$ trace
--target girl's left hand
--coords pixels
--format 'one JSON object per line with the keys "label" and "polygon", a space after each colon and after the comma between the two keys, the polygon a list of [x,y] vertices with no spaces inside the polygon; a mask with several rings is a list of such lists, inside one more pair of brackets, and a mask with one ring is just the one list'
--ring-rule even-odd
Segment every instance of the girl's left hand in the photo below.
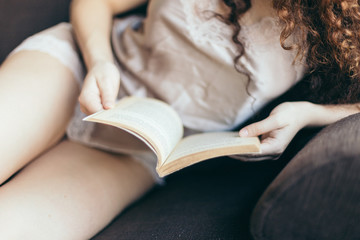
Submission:
{"label": "girl's left hand", "polygon": [[241,137],[250,137],[261,136],[261,154],[257,155],[249,155],[245,156],[237,155],[235,158],[246,161],[256,161],[270,159],[277,159],[286,148],[290,142],[299,130],[308,125],[310,117],[309,107],[311,103],[305,102],[285,102],[274,108],[268,117],[261,121],[249,125],[241,129],[239,133]]}

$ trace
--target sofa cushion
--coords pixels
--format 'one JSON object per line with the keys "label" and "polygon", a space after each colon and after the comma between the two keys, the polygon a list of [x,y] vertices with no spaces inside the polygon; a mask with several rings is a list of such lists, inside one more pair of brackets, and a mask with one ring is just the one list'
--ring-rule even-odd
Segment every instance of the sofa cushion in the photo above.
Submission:
{"label": "sofa cushion", "polygon": [[308,144],[281,172],[259,200],[251,219],[251,230],[256,240],[265,239],[293,239],[359,239],[360,233],[360,182],[360,114],[356,114],[327,127]]}
{"label": "sofa cushion", "polygon": [[156,239],[160,240],[204,239],[235,239],[250,240],[249,223],[251,212],[257,200],[270,182],[282,168],[283,163],[276,161],[245,163],[226,157],[206,161],[183,170],[169,176],[164,186],[158,186],[137,202],[123,212],[106,228],[96,236],[92,240],[108,240],[112,239],[123,240],[133,239],[140,240]]}
{"label": "sofa cushion", "polygon": [[1,14],[0,29],[0,64],[10,52],[13,49],[27,37],[44,29],[63,21],[68,21],[69,15],[68,13],[70,0],[36,0],[27,1],[21,0],[10,0],[12,1],[1,0],[0,3]]}

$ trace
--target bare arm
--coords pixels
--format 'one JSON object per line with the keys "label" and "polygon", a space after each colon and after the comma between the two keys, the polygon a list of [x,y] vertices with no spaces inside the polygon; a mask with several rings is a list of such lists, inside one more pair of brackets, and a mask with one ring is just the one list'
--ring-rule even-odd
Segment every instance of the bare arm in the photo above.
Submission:
{"label": "bare arm", "polygon": [[274,109],[266,119],[249,125],[240,130],[240,136],[246,137],[257,136],[261,136],[261,146],[263,153],[271,155],[275,154],[279,154],[283,152],[292,139],[300,129],[307,127],[324,126],[335,122],[350,115],[360,112],[360,103],[355,104],[333,105],[321,105],[308,102],[288,102],[281,104]]}
{"label": "bare arm", "polygon": [[353,104],[333,105],[325,105],[311,104],[310,102],[309,111],[309,121],[307,125],[308,126],[322,126],[330,124],[335,122],[350,115],[360,112],[360,103]]}
{"label": "bare arm", "polygon": [[125,12],[146,2],[146,0],[73,0],[71,6],[71,10],[70,14],[71,18],[71,22],[74,28],[75,33],[87,66],[89,68],[94,65],[95,62],[107,60],[112,62],[112,56],[110,42],[110,36],[112,20],[115,15]]}
{"label": "bare arm", "polygon": [[79,98],[83,111],[89,114],[102,109],[111,107],[118,91],[120,80],[119,74],[113,63],[113,57],[111,47],[110,37],[113,17],[118,14],[125,12],[146,2],[146,0],[73,0],[71,4],[70,16],[76,37],[87,67],[89,73],[85,79],[83,90]]}

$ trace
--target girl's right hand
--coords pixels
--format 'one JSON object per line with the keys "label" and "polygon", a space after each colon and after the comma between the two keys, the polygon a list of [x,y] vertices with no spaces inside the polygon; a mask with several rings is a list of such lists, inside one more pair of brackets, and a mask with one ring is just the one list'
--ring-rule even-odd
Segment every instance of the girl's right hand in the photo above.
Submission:
{"label": "girl's right hand", "polygon": [[120,83],[120,73],[118,69],[113,62],[106,61],[102,61],[95,64],[93,66],[88,72],[85,78],[83,86],[79,97],[80,107],[83,112],[88,115],[96,112],[103,109],[108,109],[112,108],[114,104],[119,91]]}

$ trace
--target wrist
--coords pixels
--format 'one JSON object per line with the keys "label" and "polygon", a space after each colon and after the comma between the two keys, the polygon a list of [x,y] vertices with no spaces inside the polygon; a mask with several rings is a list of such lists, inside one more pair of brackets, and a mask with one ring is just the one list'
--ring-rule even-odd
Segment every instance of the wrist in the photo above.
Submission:
{"label": "wrist", "polygon": [[114,60],[110,42],[109,37],[104,33],[100,31],[94,31],[86,37],[83,41],[79,41],[81,48],[83,57],[87,68],[90,69],[100,62],[114,62]]}
{"label": "wrist", "polygon": [[302,127],[302,128],[311,126],[313,124],[314,120],[314,115],[316,111],[316,107],[315,105],[311,103],[306,101],[301,101],[303,102],[297,102],[299,111],[299,120]]}
{"label": "wrist", "polygon": [[327,125],[335,122],[343,117],[347,116],[341,113],[344,109],[338,105],[328,105],[316,104],[308,102],[309,116],[308,126],[311,127],[319,127]]}
{"label": "wrist", "polygon": [[324,125],[320,123],[319,119],[321,118],[318,116],[322,114],[320,112],[324,110],[320,108],[322,107],[321,106],[310,102],[306,102],[306,117],[307,119],[305,127],[313,127],[320,126]]}
{"label": "wrist", "polygon": [[302,113],[304,121],[304,127],[317,127],[324,126],[336,121],[336,119],[334,119],[334,115],[332,112],[332,107],[329,105],[324,105],[316,104],[309,102],[298,102],[302,104]]}
{"label": "wrist", "polygon": [[354,114],[360,112],[360,106],[357,102],[357,104],[345,104],[325,105],[309,103],[311,104],[312,120],[310,123],[310,126],[323,126],[334,123],[335,122],[352,114]]}
{"label": "wrist", "polygon": [[97,59],[92,59],[91,63],[88,68],[89,70],[100,66],[101,67],[109,65],[113,65],[114,63],[113,59],[109,60],[111,59],[103,58],[95,58]]}
{"label": "wrist", "polygon": [[114,59],[112,53],[106,50],[103,50],[95,48],[90,48],[93,50],[89,51],[88,50],[88,54],[84,54],[84,58],[87,68],[90,69],[97,65],[107,63],[114,63]]}

